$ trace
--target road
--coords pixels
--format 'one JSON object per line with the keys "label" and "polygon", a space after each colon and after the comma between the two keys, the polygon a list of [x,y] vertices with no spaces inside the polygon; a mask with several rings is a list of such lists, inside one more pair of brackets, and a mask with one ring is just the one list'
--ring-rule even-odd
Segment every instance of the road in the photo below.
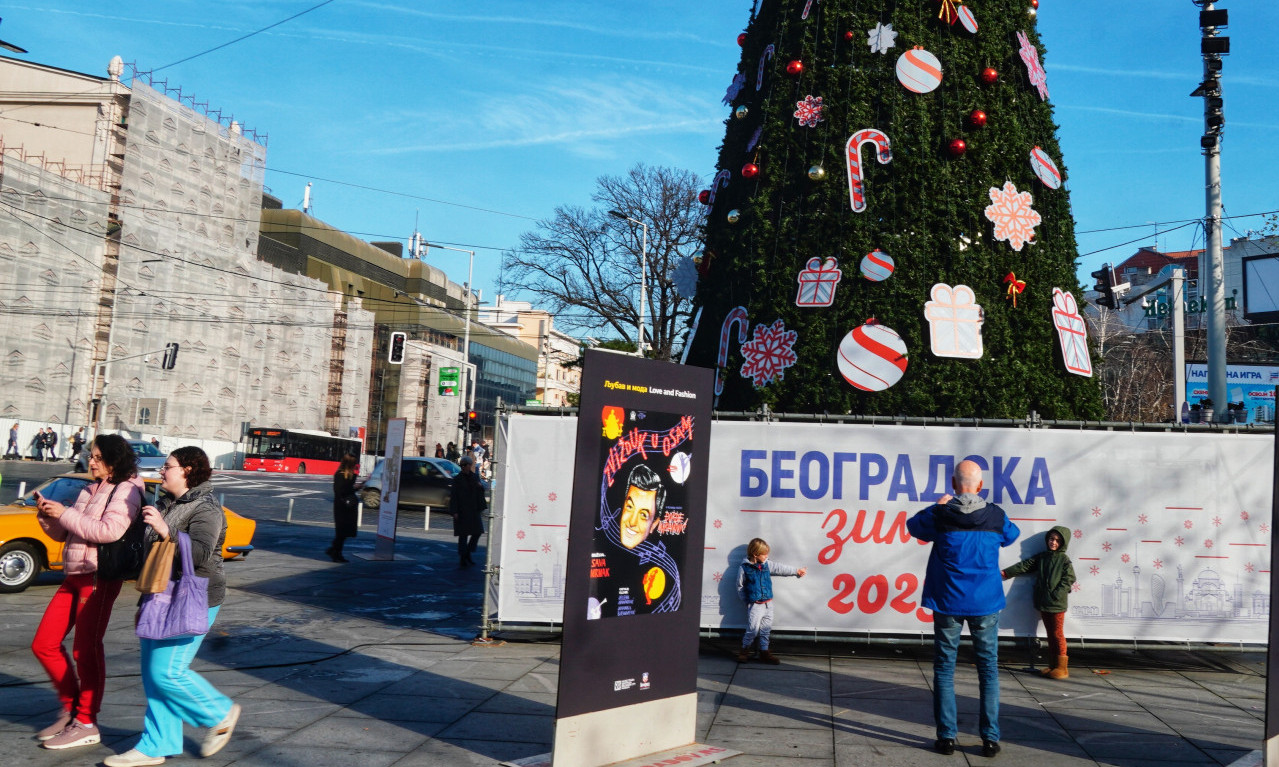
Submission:
{"label": "road", "polygon": [[[332,479],[328,476],[302,475],[236,471],[218,471],[213,478],[214,486],[224,505],[241,515],[255,519],[306,524],[329,525],[332,521]],[[64,462],[4,461],[0,463],[0,503],[8,503],[17,497],[20,483],[25,482],[28,491],[49,477],[72,470],[71,464]],[[422,511],[402,510],[397,519],[397,534],[425,528]],[[442,511],[432,511],[430,526],[434,529],[451,529],[451,518]],[[365,513],[362,529],[376,530],[377,518],[375,512]],[[290,499],[293,503],[290,517]]]}

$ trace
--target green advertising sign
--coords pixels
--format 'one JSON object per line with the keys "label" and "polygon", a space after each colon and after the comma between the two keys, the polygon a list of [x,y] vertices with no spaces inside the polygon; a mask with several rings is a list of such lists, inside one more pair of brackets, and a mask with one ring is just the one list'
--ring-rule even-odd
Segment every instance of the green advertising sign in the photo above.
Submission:
{"label": "green advertising sign", "polygon": [[460,385],[460,368],[456,367],[442,367],[439,372],[438,391],[441,396],[457,396]]}

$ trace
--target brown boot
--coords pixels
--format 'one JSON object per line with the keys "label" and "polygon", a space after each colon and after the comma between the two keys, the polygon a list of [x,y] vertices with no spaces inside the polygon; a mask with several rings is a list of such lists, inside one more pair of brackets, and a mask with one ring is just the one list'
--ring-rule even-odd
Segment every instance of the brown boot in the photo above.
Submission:
{"label": "brown boot", "polygon": [[748,662],[750,656],[750,652],[749,648],[742,648],[737,655],[737,659],[739,663],[743,663]]}
{"label": "brown boot", "polygon": [[1057,658],[1057,666],[1049,672],[1046,676],[1053,679],[1065,679],[1069,677],[1068,668],[1068,656],[1062,655]]}
{"label": "brown boot", "polygon": [[759,657],[761,662],[772,665],[780,665],[780,660],[768,650],[761,650]]}

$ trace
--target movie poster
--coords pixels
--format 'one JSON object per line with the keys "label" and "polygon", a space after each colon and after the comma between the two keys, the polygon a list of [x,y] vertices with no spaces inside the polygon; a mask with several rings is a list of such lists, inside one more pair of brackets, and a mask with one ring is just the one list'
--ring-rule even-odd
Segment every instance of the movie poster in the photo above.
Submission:
{"label": "movie poster", "polygon": [[599,515],[594,532],[590,566],[590,596],[586,607],[588,620],[677,611],[682,605],[681,586],[685,570],[688,517],[686,484],[690,474],[695,426],[692,413],[672,413],[607,405],[601,408]]}
{"label": "movie poster", "polygon": [[695,693],[706,516],[706,480],[709,462],[713,370],[592,350],[584,362],[573,472],[573,487],[564,575],[563,641],[557,719]]}

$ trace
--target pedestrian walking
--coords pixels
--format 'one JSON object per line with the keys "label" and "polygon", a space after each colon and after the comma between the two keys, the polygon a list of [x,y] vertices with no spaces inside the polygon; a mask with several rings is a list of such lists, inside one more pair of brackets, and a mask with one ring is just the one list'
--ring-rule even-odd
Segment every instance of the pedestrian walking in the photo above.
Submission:
{"label": "pedestrian walking", "polygon": [[18,437],[19,423],[14,423],[9,432],[8,444],[4,458],[8,459],[11,455],[15,458],[21,458],[18,443]]}
{"label": "pedestrian walking", "polygon": [[738,655],[738,662],[743,663],[749,660],[751,647],[758,636],[759,648],[759,661],[776,666],[781,661],[769,650],[773,612],[772,575],[804,577],[807,571],[805,567],[797,568],[769,560],[770,548],[768,543],[760,538],[754,538],[748,543],[746,556],[739,568],[737,578],[737,592],[748,607],[747,629],[743,636],[742,645]]}
{"label": "pedestrian walking", "polygon": [[69,460],[74,463],[78,460],[79,455],[86,441],[84,434],[84,427],[80,427],[70,438],[71,452]]}
{"label": "pedestrian walking", "polygon": [[955,664],[962,628],[967,623],[975,652],[979,680],[981,755],[992,758],[1000,751],[998,653],[998,614],[1006,605],[998,561],[1000,548],[1013,544],[1020,532],[999,506],[987,502],[978,495],[983,486],[980,466],[968,459],[957,464],[951,480],[956,496],[943,496],[939,503],[920,511],[907,521],[907,529],[915,539],[932,543],[922,595],[922,606],[933,610],[934,652],[934,714],[936,726],[935,751],[947,755],[955,753],[957,734],[957,714],[954,687]]}
{"label": "pedestrian walking", "polygon": [[479,539],[484,531],[483,527],[482,512],[488,508],[484,493],[484,488],[475,472],[475,459],[468,453],[460,457],[461,472],[454,477],[450,499],[450,512],[453,518],[454,535],[458,537],[459,569],[475,563],[470,555],[476,551]]}
{"label": "pedestrian walking", "polygon": [[1076,580],[1072,562],[1065,552],[1072,532],[1066,526],[1055,526],[1044,535],[1046,550],[1022,561],[1002,571],[1002,578],[1007,579],[1029,573],[1034,574],[1036,580],[1033,593],[1033,604],[1039,612],[1048,638],[1049,656],[1054,662],[1041,674],[1054,679],[1068,679],[1068,661],[1064,631],[1064,620],[1071,588]]}
{"label": "pedestrian walking", "polygon": [[57,461],[56,447],[60,438],[51,426],[46,431],[45,447],[48,455],[48,460],[53,461]]}
{"label": "pedestrian walking", "polygon": [[44,450],[46,442],[46,436],[44,428],[38,428],[36,433],[32,441],[31,446],[33,459],[37,461],[44,461]]}
{"label": "pedestrian walking", "polygon": [[[105,758],[105,767],[142,767],[162,764],[166,757],[183,753],[183,723],[209,728],[201,744],[200,756],[207,757],[219,752],[229,741],[240,715],[240,707],[189,667],[206,634],[160,640],[140,639],[142,681],[147,704],[141,738],[132,750]],[[161,469],[163,495],[155,506],[144,506],[143,514],[148,526],[147,547],[183,532],[189,537],[195,576],[208,579],[208,624],[211,628],[223,602],[226,589],[222,553],[226,530],[225,516],[213,493],[210,462],[203,449],[190,445],[171,452]],[[182,568],[175,558],[172,580],[180,580]]]}
{"label": "pedestrian walking", "polygon": [[444,448],[440,443],[436,443],[434,453],[434,457],[439,458],[445,458],[446,456]]}
{"label": "pedestrian walking", "polygon": [[[63,557],[64,578],[47,607],[32,642],[32,651],[53,683],[62,707],[57,719],[36,735],[45,748],[58,750],[100,743],[97,719],[102,703],[106,676],[103,639],[122,581],[97,578],[98,544],[119,540],[139,513],[144,493],[143,483],[136,475],[136,456],[126,441],[118,435],[99,435],[90,448],[89,472],[95,481],[80,492],[75,504],[69,507],[36,494],[39,524],[52,539],[64,542]],[[75,634],[70,655],[62,644],[74,628]]]}
{"label": "pedestrian walking", "polygon": [[355,492],[355,486],[358,475],[358,458],[350,453],[342,458],[339,468],[333,478],[334,502],[333,501],[334,538],[329,548],[324,552],[335,562],[344,563],[349,561],[343,556],[342,551],[345,539],[356,537],[358,530],[358,508],[359,500]]}
{"label": "pedestrian walking", "polygon": [[458,449],[454,442],[449,442],[446,449],[445,458],[450,461],[457,463],[460,457]]}

